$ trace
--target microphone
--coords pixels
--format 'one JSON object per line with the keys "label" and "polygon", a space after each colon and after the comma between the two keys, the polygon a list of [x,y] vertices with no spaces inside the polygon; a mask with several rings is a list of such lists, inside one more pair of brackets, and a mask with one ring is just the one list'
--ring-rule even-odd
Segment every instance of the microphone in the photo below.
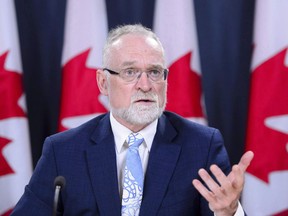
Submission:
{"label": "microphone", "polygon": [[57,215],[57,211],[59,196],[61,189],[65,187],[66,181],[64,177],[62,176],[57,176],[54,181],[54,185],[55,189],[54,195],[53,212],[53,216],[56,216]]}

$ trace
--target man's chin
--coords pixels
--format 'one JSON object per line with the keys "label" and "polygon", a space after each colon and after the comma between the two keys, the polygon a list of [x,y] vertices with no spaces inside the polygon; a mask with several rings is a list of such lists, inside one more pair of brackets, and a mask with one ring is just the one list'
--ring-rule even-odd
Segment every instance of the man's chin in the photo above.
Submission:
{"label": "man's chin", "polygon": [[147,125],[151,123],[155,120],[160,117],[163,112],[164,111],[159,109],[154,106],[150,107],[151,106],[139,106],[135,109],[112,109],[113,114],[114,114],[118,117],[131,124],[138,125]]}

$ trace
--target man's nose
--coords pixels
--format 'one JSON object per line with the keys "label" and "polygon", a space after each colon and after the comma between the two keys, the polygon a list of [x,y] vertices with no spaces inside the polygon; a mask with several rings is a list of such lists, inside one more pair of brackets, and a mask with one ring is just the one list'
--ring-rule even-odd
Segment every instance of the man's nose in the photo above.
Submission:
{"label": "man's nose", "polygon": [[141,89],[143,91],[147,91],[151,90],[152,86],[152,83],[147,73],[143,72],[139,75],[136,85],[137,89]]}

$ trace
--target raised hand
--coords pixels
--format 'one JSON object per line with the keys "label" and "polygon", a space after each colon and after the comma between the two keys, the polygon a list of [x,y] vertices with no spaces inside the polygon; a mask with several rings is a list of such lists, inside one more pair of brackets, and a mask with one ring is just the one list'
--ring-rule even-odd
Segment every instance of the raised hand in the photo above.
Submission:
{"label": "raised hand", "polygon": [[209,204],[209,208],[218,216],[234,215],[237,209],[238,205],[238,201],[244,186],[244,175],[247,168],[252,160],[254,156],[253,151],[248,151],[241,157],[240,162],[232,167],[232,170],[227,177],[217,165],[211,165],[210,170],[215,177],[217,179],[218,183],[211,177],[205,169],[200,169],[198,173],[201,178],[207,186],[206,188],[199,180],[195,179],[191,182],[194,186],[203,197],[207,200]]}

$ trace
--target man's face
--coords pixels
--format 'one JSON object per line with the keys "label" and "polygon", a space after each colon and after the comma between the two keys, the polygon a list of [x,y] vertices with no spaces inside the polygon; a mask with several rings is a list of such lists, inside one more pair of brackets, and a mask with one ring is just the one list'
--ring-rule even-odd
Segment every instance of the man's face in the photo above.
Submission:
{"label": "man's face", "polygon": [[[163,77],[160,81],[154,82],[148,78],[147,73],[142,73],[139,79],[133,82],[127,82],[118,75],[113,75],[111,74],[108,80],[105,78],[102,83],[106,83],[107,91],[100,91],[109,97],[111,111],[113,115],[119,122],[132,130],[137,130],[141,129],[159,117],[162,113],[165,107],[166,101],[167,82]],[[108,68],[118,72],[125,69],[130,68],[138,69],[145,72],[157,68],[165,69],[164,62],[164,58],[162,50],[158,43],[153,39],[138,35],[124,35],[121,38],[114,42],[110,52],[110,56],[108,62]]]}

